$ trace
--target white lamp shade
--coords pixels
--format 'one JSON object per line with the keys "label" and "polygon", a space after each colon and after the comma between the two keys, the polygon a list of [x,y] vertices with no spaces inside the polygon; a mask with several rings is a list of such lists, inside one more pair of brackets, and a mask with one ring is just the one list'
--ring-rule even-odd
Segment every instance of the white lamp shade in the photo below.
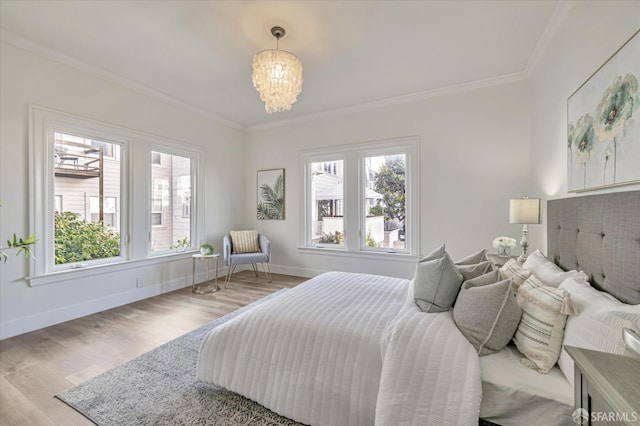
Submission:
{"label": "white lamp shade", "polygon": [[523,198],[521,199],[511,199],[509,206],[509,223],[526,224],[541,224],[540,209],[541,200],[536,198]]}

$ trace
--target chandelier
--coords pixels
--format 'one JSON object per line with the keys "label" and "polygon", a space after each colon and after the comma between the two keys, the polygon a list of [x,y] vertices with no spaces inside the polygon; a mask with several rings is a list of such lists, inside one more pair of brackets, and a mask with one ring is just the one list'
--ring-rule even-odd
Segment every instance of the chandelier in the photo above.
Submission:
{"label": "chandelier", "polygon": [[261,99],[265,104],[265,109],[267,113],[286,111],[291,110],[292,104],[296,102],[298,95],[301,91],[303,81],[302,72],[302,65],[300,61],[293,53],[279,49],[279,39],[285,35],[285,31],[281,26],[271,27],[271,33],[277,40],[276,50],[271,49],[259,52],[254,55],[252,64],[253,68],[252,80],[254,86],[259,93]]}

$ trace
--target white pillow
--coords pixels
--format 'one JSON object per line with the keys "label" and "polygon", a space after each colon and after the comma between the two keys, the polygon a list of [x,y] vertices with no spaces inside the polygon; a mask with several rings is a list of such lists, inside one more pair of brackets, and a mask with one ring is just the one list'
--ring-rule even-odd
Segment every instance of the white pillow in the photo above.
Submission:
{"label": "white pillow", "polygon": [[558,287],[566,278],[574,278],[587,282],[588,278],[584,272],[574,270],[568,271],[564,271],[547,258],[538,250],[529,255],[523,265],[523,267],[529,271],[539,279],[547,286]]}
{"label": "white pillow", "polygon": [[511,278],[512,282],[512,287],[515,293],[518,289],[530,276],[532,274],[518,263],[516,259],[510,259],[499,269],[500,279],[505,280],[503,279]]}
{"label": "white pillow", "polygon": [[610,294],[596,290],[580,280],[568,278],[558,288],[570,292],[577,315],[569,317],[566,324],[563,346],[558,362],[559,367],[569,382],[574,386],[574,362],[564,349],[565,345],[580,347],[600,351],[632,356],[633,352],[624,345],[622,334],[622,328],[630,328],[640,331],[640,305],[627,305],[617,300]]}
{"label": "white pillow", "polygon": [[557,362],[562,347],[563,337],[567,314],[574,314],[570,297],[567,291],[543,285],[533,274],[518,289],[516,301],[523,311],[521,320],[513,339],[518,349],[525,357],[521,360],[522,364],[542,373],[548,373]]}

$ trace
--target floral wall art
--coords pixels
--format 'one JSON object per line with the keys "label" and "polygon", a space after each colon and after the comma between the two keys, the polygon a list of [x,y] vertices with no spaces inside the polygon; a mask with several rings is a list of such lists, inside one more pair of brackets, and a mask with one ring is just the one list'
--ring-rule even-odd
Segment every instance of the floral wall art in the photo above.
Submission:
{"label": "floral wall art", "polygon": [[267,219],[284,220],[285,196],[285,169],[271,169],[269,170],[259,170],[257,173],[257,219]]}
{"label": "floral wall art", "polygon": [[568,192],[577,192],[594,189],[640,182],[640,30],[628,41],[577,90],[568,98],[567,107],[568,130],[567,135],[568,163]]}

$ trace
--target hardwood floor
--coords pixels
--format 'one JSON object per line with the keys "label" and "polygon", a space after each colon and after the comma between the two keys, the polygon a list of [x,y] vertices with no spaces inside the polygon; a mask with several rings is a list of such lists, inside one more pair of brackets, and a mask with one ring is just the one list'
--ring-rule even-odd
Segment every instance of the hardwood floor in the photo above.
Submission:
{"label": "hardwood floor", "polygon": [[243,271],[234,275],[228,289],[224,289],[224,279],[219,280],[221,291],[213,294],[197,295],[191,293],[191,288],[186,288],[22,335],[0,341],[0,425],[89,425],[94,424],[53,396],[60,392],[110,369],[213,320],[280,289],[294,287],[307,278],[273,274],[273,283],[267,283],[262,272],[257,279],[251,271]]}

